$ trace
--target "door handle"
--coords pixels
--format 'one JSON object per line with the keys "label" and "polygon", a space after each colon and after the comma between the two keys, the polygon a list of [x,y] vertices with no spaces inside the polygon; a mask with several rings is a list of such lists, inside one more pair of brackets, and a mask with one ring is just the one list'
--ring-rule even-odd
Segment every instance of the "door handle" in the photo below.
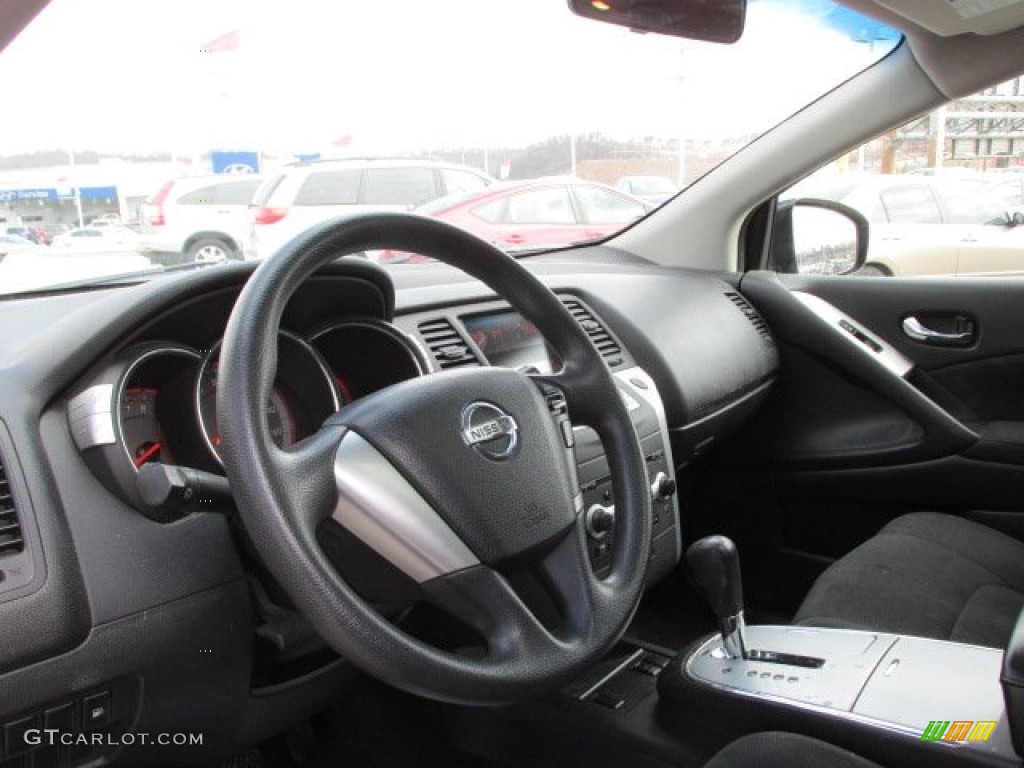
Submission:
{"label": "door handle", "polygon": [[952,324],[957,330],[950,332],[938,331],[928,327],[916,316],[912,315],[905,318],[902,322],[902,330],[909,338],[922,343],[938,346],[965,346],[971,344],[975,337],[975,329],[974,322],[969,318],[959,315],[952,317]]}
{"label": "door handle", "polygon": [[525,236],[521,234],[516,233],[512,233],[504,236],[504,241],[510,243],[517,244],[521,243],[525,241]]}

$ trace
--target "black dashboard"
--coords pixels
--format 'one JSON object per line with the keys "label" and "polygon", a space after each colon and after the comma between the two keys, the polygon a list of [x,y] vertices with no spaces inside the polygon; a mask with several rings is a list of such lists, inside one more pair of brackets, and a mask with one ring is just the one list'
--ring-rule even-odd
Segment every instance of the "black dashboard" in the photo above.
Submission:
{"label": "black dashboard", "polygon": [[[0,515],[0,684],[10,695],[0,702],[0,723],[44,722],[49,711],[72,706],[77,727],[194,730],[210,734],[210,744],[249,743],[322,706],[353,671],[296,620],[235,522],[229,494],[195,499],[167,517],[148,515],[138,492],[138,474],[149,464],[179,466],[222,477],[215,406],[218,348],[230,311],[253,265],[239,264],[162,277],[142,284],[0,300],[0,454],[9,494]],[[604,357],[633,416],[654,484],[665,478],[655,509],[652,579],[668,574],[680,557],[680,532],[686,518],[670,482],[678,468],[738,427],[766,397],[779,364],[774,344],[762,319],[728,281],[714,275],[619,262],[597,248],[577,252],[575,261],[537,260],[530,269],[556,292]],[[560,362],[533,327],[480,284],[439,264],[387,272],[360,260],[344,259],[298,288],[283,317],[276,351],[278,374],[266,412],[270,435],[283,447],[301,440],[338,408],[399,381],[449,368],[496,365],[532,374],[556,370]],[[608,549],[610,492],[599,440],[577,429],[575,447],[584,506],[593,519],[591,558],[597,572]],[[86,723],[87,704],[98,696],[108,707],[102,723]],[[4,526],[13,520],[19,543],[5,547]],[[183,723],[181,701],[195,702]]]}

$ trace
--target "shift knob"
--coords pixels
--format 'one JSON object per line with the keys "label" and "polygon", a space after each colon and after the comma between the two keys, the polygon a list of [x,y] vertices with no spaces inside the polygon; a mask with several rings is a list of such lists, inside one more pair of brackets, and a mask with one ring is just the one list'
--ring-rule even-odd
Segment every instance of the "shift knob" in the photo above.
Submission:
{"label": "shift knob", "polygon": [[715,614],[720,617],[735,615],[743,611],[742,584],[738,552],[732,540],[724,536],[716,535],[702,538],[689,547],[686,557],[693,576],[708,598]]}
{"label": "shift knob", "polygon": [[718,620],[725,649],[732,657],[744,657],[746,652],[744,638],[742,583],[738,553],[734,544],[728,537],[716,535],[702,538],[689,547],[686,557],[693,576],[705,593]]}

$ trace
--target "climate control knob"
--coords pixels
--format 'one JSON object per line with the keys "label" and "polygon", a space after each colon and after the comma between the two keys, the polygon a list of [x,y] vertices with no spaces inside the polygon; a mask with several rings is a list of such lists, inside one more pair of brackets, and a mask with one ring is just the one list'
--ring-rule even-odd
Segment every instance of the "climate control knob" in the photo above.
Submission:
{"label": "climate control knob", "polygon": [[670,498],[675,492],[677,488],[677,482],[664,472],[658,472],[653,481],[651,487],[651,493],[653,501],[660,501]]}

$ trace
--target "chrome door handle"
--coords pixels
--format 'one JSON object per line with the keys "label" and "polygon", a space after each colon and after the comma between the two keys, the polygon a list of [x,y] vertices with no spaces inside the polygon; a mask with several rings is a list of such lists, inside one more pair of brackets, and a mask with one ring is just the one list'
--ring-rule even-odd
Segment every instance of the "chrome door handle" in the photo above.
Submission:
{"label": "chrome door handle", "polygon": [[905,318],[902,323],[903,332],[913,340],[930,344],[949,346],[963,345],[971,342],[974,336],[974,329],[971,323],[966,331],[949,333],[936,331],[927,327],[915,316],[911,315]]}

